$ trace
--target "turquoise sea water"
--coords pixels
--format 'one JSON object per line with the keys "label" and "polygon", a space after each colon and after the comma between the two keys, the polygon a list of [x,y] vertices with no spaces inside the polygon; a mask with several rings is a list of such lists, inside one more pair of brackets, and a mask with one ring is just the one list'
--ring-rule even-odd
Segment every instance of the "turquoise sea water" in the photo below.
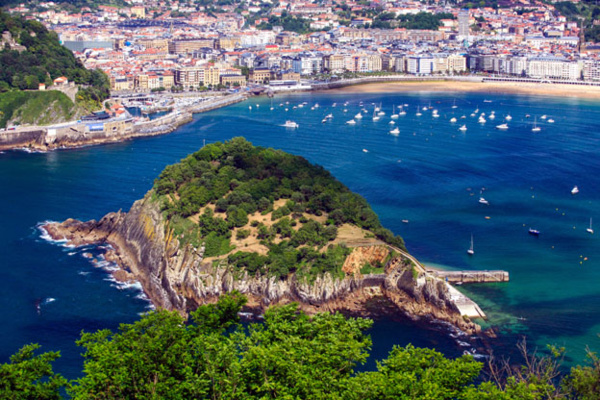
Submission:
{"label": "turquoise sea water", "polygon": [[[496,353],[510,353],[521,334],[540,347],[549,342],[566,346],[571,361],[583,362],[585,345],[600,351],[600,247],[600,165],[598,155],[600,106],[597,102],[545,97],[435,93],[406,94],[300,94],[275,98],[272,112],[270,99],[257,99],[197,116],[194,122],[169,135],[109,145],[33,155],[17,151],[0,154],[0,222],[0,309],[2,313],[0,359],[2,363],[23,344],[37,341],[46,350],[61,350],[63,355],[56,368],[72,378],[81,369],[80,349],[73,344],[81,331],[117,327],[119,323],[133,321],[149,307],[138,289],[117,286],[105,270],[97,249],[70,249],[48,243],[35,226],[46,220],[97,219],[111,211],[126,209],[152,186],[153,179],[167,165],[198,149],[203,144],[243,135],[257,145],[269,146],[298,154],[327,168],[340,180],[369,201],[385,226],[404,237],[408,248],[422,262],[463,269],[504,269],[511,273],[511,283],[473,285],[460,288],[481,304],[489,319],[484,325],[498,328],[500,338],[489,342]],[[434,346],[452,356],[479,343],[454,335],[441,325],[429,327],[399,319],[378,321],[372,331],[375,357],[383,357],[394,343]],[[389,134],[392,105],[409,104],[406,115],[396,121],[401,133],[396,137]],[[497,118],[482,125],[469,115],[477,108],[488,116],[493,109]],[[360,100],[368,111],[355,126],[344,124],[360,111]],[[373,103],[381,103],[386,115],[372,122]],[[513,118],[507,131],[494,129],[508,112]],[[416,109],[430,105],[439,110],[440,118],[433,118],[431,109],[416,117]],[[591,216],[599,222],[595,236],[586,232]],[[300,124],[298,130],[280,127],[288,118]],[[475,256],[466,255],[472,233],[475,241]],[[538,238],[527,233],[529,226],[542,231]],[[541,133],[530,132],[535,117]],[[333,113],[333,120],[322,124],[323,116]],[[486,206],[477,201],[482,195],[491,203]],[[571,196],[572,186],[577,185],[581,193]],[[540,118],[544,114],[556,121],[552,124]],[[451,125],[450,117],[467,117]],[[292,108],[305,100],[309,104],[302,108]],[[465,133],[457,129],[463,123],[469,128]],[[310,110],[317,101],[321,107]]]}

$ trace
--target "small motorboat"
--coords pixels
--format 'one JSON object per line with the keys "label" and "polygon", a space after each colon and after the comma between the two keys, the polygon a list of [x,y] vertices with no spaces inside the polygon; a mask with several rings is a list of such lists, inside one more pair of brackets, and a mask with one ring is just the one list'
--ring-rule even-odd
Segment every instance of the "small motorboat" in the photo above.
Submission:
{"label": "small motorboat", "polygon": [[348,124],[352,125],[356,124],[356,121],[353,119],[346,122],[346,124]]}
{"label": "small motorboat", "polygon": [[284,125],[282,125],[283,127],[290,128],[298,128],[299,126],[299,124],[293,121],[287,120]]}
{"label": "small motorboat", "polygon": [[539,236],[540,232],[539,230],[531,228],[529,228],[528,233],[534,236]]}
{"label": "small motorboat", "polygon": [[463,132],[467,131],[467,129],[466,125],[463,125],[458,129]]}
{"label": "small motorboat", "polygon": [[458,120],[454,117],[450,119],[451,124],[452,123],[456,123],[457,121]]}
{"label": "small motorboat", "polygon": [[485,198],[481,197],[479,199],[479,203],[487,205],[489,205],[489,203]]}
{"label": "small motorboat", "polygon": [[389,132],[391,134],[395,136],[397,136],[400,132],[398,127],[395,128]]}
{"label": "small motorboat", "polygon": [[496,129],[502,130],[506,130],[508,129],[508,125],[506,124],[500,124],[502,125],[498,125],[497,124]]}
{"label": "small motorboat", "polygon": [[572,190],[571,189],[571,194],[574,195],[578,194],[579,192],[578,186],[574,186]]}

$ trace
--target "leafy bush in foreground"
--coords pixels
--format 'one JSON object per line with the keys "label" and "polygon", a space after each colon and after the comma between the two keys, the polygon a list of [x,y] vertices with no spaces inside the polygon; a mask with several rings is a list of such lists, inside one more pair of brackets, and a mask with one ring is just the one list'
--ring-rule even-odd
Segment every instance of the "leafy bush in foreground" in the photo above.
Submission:
{"label": "leafy bush in foreground", "polygon": [[320,314],[310,317],[299,311],[295,304],[270,308],[265,314],[264,322],[243,327],[239,324],[238,313],[246,300],[241,295],[234,293],[223,297],[215,304],[201,306],[191,314],[191,322],[187,322],[177,313],[162,310],[150,313],[134,324],[122,324],[117,333],[106,330],[83,334],[78,344],[85,349],[83,377],[70,382],[52,371],[51,364],[58,356],[57,352],[34,355],[35,345],[26,346],[6,364],[0,365],[0,399],[59,399],[62,387],[75,399],[347,399],[351,400],[416,399],[597,399],[600,366],[596,357],[592,366],[574,368],[560,386],[555,379],[556,364],[549,358],[527,358],[527,364],[497,382],[486,381],[476,384],[483,365],[468,355],[452,360],[434,350],[411,347],[394,347],[387,359],[380,361],[375,372],[356,372],[356,367],[367,359],[372,340],[363,332],[371,326],[371,320],[346,318],[339,314]]}

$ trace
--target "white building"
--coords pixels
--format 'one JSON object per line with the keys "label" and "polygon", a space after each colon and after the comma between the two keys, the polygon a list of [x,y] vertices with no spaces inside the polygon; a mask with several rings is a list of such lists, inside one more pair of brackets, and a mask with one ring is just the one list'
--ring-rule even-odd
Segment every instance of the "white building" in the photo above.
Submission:
{"label": "white building", "polygon": [[534,78],[549,79],[578,80],[581,76],[581,69],[579,63],[566,61],[558,57],[540,57],[538,58],[534,58],[529,60],[527,71],[527,75]]}
{"label": "white building", "polygon": [[410,56],[407,60],[407,72],[411,74],[430,75],[434,70],[434,58],[431,56]]}
{"label": "white building", "polygon": [[309,75],[322,73],[323,69],[323,58],[319,56],[305,56],[303,55],[293,59],[293,71],[302,75]]}
{"label": "white building", "polygon": [[589,81],[600,81],[600,61],[585,61],[583,65],[583,76],[584,80]]}

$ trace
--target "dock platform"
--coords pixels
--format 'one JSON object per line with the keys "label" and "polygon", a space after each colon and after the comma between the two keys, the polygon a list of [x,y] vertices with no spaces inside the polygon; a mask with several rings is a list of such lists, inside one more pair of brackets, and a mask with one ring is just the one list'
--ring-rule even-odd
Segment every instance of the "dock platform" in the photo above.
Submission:
{"label": "dock platform", "polygon": [[450,283],[481,283],[504,282],[509,282],[509,274],[507,271],[499,270],[472,270],[450,271],[427,269],[427,272]]}

